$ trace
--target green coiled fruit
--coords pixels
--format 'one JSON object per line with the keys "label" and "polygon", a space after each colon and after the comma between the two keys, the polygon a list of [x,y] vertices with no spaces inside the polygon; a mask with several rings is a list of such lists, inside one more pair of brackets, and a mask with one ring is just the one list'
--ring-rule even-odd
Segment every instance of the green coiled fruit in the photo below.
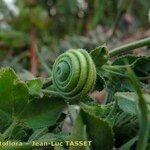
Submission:
{"label": "green coiled fruit", "polygon": [[71,100],[77,99],[81,99],[87,95],[88,93],[93,87],[95,83],[96,79],[96,69],[93,61],[91,57],[86,51],[87,50],[79,49],[77,50],[71,49],[58,57],[55,62],[53,66],[52,81],[55,88],[59,93],[61,95],[65,98]]}

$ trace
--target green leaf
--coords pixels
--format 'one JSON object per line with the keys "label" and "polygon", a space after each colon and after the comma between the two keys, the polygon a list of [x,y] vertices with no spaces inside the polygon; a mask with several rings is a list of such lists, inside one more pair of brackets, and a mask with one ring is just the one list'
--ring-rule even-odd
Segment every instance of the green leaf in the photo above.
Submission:
{"label": "green leaf", "polygon": [[106,89],[108,94],[107,97],[107,103],[113,101],[114,99],[114,94],[117,92],[125,92],[130,91],[128,92],[133,92],[135,91],[130,80],[128,79],[116,76],[114,76],[114,78],[113,76],[111,80],[110,78],[108,85],[107,84],[107,89]]}
{"label": "green leaf", "polygon": [[29,89],[29,94],[33,96],[38,96],[42,97],[43,93],[42,95],[42,87],[43,85],[41,80],[37,78],[31,80],[29,80],[26,82]]}
{"label": "green leaf", "polygon": [[[118,92],[115,94],[115,98],[117,101],[118,105],[123,111],[132,115],[137,115],[138,111],[139,111],[138,108],[138,104],[137,106],[138,100],[138,95],[137,97],[136,93],[132,92]],[[147,102],[149,110],[150,110],[150,101],[149,103],[150,95],[148,94],[143,94],[143,95],[145,98]]]}
{"label": "green leaf", "polygon": [[28,103],[29,94],[28,93],[28,89],[25,83],[19,80],[17,76],[13,70],[9,68],[4,68],[0,69],[0,109],[7,113],[8,114],[12,117],[13,116],[19,116],[19,113],[23,110],[24,106]]}
{"label": "green leaf", "polygon": [[29,96],[28,89],[25,83],[21,81],[15,81],[14,83],[13,92],[13,96],[14,100],[13,98],[14,103],[13,101],[14,105],[14,114],[15,116],[19,116],[19,115],[22,111],[28,102]]}
{"label": "green leaf", "polygon": [[[126,65],[125,62],[126,61],[127,61],[129,65],[134,71],[136,75],[136,76],[141,77],[149,76],[150,74],[150,57],[142,56],[126,55],[127,56],[122,56],[116,59],[112,64],[113,66],[116,65],[122,66]],[[126,69],[125,70],[126,72]]]}
{"label": "green leaf", "polygon": [[[88,139],[87,140],[86,126],[83,121],[83,119],[81,115],[81,113],[79,113],[77,117],[74,125],[73,130],[71,137],[71,141],[87,141]],[[74,146],[70,146],[69,149],[70,150],[86,150],[86,147],[84,146],[79,146],[81,147],[77,146],[79,147]]]}
{"label": "green leaf", "polygon": [[106,108],[105,108],[101,105],[100,105],[97,103],[91,102],[93,103],[87,103],[89,104],[82,103],[80,104],[82,109],[83,109],[89,112],[89,113],[94,115],[98,117],[103,117],[104,114],[106,110]]}
{"label": "green leaf", "polygon": [[118,92],[115,94],[115,98],[117,101],[117,103],[120,108],[121,109],[125,112],[130,113],[128,114],[136,115],[137,113],[137,106],[135,102],[137,102],[136,99],[137,101],[137,97],[135,93],[133,92]]}
{"label": "green leaf", "polygon": [[41,98],[35,98],[31,101],[30,102],[26,107],[20,117],[21,121],[25,123],[28,127],[35,128],[39,128],[51,126],[55,124],[61,115],[63,109],[65,105],[65,103],[63,99],[55,97],[51,97],[45,96]]}
{"label": "green leaf", "polygon": [[99,68],[107,62],[109,58],[109,55],[107,47],[105,45],[101,45],[103,46],[100,46],[91,51],[90,54],[97,68]]}
{"label": "green leaf", "polygon": [[121,56],[116,59],[115,60],[112,64],[113,65],[126,65],[125,62],[125,60],[127,60],[129,65],[132,65],[136,63],[140,58],[140,56],[128,55],[124,55],[126,56]]}
{"label": "green leaf", "polygon": [[92,115],[87,112],[83,111],[83,116],[85,123],[87,126],[87,134],[89,138],[92,142],[92,147],[94,150],[98,150],[102,149],[104,150],[108,150],[112,149],[113,145],[113,132],[111,127],[108,122],[98,118]]}
{"label": "green leaf", "polygon": [[24,123],[29,127],[34,128],[38,128],[50,126],[54,125],[57,121],[61,115],[63,109],[65,105],[65,103],[63,99],[55,97],[51,97],[45,96],[41,98],[40,97],[36,98],[33,98],[33,99],[29,101],[29,93],[28,89],[29,86],[30,92],[30,93],[34,94],[38,94],[35,92],[40,92],[42,86],[41,81],[37,80],[33,80],[29,82],[28,81],[28,88],[24,82],[20,81],[15,73],[12,69],[8,68],[2,68],[0,71],[0,109],[5,112],[11,117],[19,118],[18,119],[19,121]]}
{"label": "green leaf", "polygon": [[[89,113],[88,110],[81,109],[81,110],[78,116],[75,124],[74,125],[72,136],[72,139],[75,140],[81,140],[83,141],[88,139],[88,140],[92,141],[92,145],[91,148],[95,150],[99,150],[101,149],[105,150],[109,150],[113,148],[113,132],[111,127],[108,122],[95,116],[95,115]],[[78,148],[75,147],[70,147],[70,149],[68,150],[73,150]],[[82,147],[81,150],[84,150]],[[86,148],[85,146],[84,148]]]}

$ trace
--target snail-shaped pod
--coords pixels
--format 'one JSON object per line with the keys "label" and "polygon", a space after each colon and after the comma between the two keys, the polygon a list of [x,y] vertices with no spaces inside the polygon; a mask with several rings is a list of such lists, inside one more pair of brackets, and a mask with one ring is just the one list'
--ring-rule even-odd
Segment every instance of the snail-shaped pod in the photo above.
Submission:
{"label": "snail-shaped pod", "polygon": [[96,70],[95,66],[91,57],[86,51],[87,50],[80,49],[76,49],[78,50],[71,49],[66,52],[58,57],[55,62],[53,66],[53,71],[52,78],[53,84],[56,90],[65,98],[70,100],[79,99],[80,99],[86,96],[88,93],[93,87],[95,83],[96,79]]}

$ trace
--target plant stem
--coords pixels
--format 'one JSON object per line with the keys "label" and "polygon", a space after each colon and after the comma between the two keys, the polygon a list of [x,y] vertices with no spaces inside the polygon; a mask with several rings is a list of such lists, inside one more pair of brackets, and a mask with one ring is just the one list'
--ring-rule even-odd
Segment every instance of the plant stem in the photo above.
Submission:
{"label": "plant stem", "polygon": [[146,150],[148,140],[149,136],[149,125],[150,127],[149,114],[148,108],[147,106],[145,97],[144,97],[142,92],[140,88],[139,80],[136,77],[133,71],[129,68],[128,69],[128,73],[131,80],[138,96],[138,102],[139,112],[140,110],[139,115],[139,120],[140,126],[139,133],[139,137],[137,145],[137,150]]}
{"label": "plant stem", "polygon": [[140,40],[132,42],[128,44],[126,44],[117,48],[113,49],[109,52],[110,57],[112,57],[116,55],[120,54],[124,52],[128,52],[134,49],[146,46],[150,45],[150,37]]}
{"label": "plant stem", "polygon": [[12,133],[12,132],[16,126],[18,122],[14,119],[12,123],[6,130],[2,135],[2,140],[4,140],[9,137]]}

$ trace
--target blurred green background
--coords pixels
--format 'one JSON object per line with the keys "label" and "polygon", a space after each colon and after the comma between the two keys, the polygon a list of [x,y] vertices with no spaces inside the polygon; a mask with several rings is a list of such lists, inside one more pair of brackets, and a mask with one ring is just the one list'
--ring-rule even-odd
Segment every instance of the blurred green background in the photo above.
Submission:
{"label": "blurred green background", "polygon": [[149,22],[150,24],[150,4],[149,0],[0,0],[0,66],[11,66],[17,71],[25,75],[26,78],[32,77],[32,75],[47,77],[50,74],[52,65],[57,56],[70,48],[84,48],[89,51],[99,45],[106,43],[110,49],[127,42],[146,37],[150,35]]}

